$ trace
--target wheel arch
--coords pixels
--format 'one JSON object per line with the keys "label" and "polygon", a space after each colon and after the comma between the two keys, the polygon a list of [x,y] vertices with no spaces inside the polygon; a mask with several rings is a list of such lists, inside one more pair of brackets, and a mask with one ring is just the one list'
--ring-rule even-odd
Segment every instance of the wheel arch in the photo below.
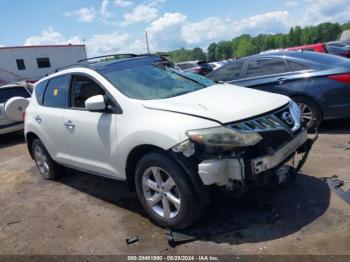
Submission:
{"label": "wheel arch", "polygon": [[291,97],[289,98],[293,99],[299,97],[305,98],[310,100],[315,103],[318,107],[321,115],[321,120],[323,120],[323,115],[324,117],[323,110],[323,109],[321,105],[316,99],[309,95],[302,93],[297,93],[289,96]]}
{"label": "wheel arch", "polygon": [[150,153],[158,153],[163,154],[172,160],[180,166],[184,171],[187,175],[189,181],[193,187],[196,193],[204,202],[209,203],[210,201],[210,194],[206,187],[205,187],[198,174],[198,163],[191,158],[186,157],[181,154],[183,153],[174,153],[171,149],[165,150],[157,146],[146,144],[137,146],[130,151],[127,158],[125,171],[126,175],[126,180],[129,187],[131,191],[135,191],[135,177],[136,167],[138,162],[145,154]]}
{"label": "wheel arch", "polygon": [[32,144],[35,139],[39,139],[40,141],[40,138],[33,132],[28,132],[25,137],[27,145],[28,150],[32,159],[34,159],[33,153],[32,152]]}

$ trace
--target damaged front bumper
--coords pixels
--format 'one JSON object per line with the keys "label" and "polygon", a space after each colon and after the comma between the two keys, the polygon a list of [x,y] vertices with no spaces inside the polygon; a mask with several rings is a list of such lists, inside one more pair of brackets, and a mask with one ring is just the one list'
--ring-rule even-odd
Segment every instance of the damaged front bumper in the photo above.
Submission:
{"label": "damaged front bumper", "polygon": [[311,149],[312,141],[308,139],[306,130],[302,130],[290,141],[275,150],[269,152],[269,154],[248,159],[242,154],[235,157],[228,157],[204,160],[198,164],[198,173],[204,185],[210,185],[225,186],[228,190],[233,190],[238,186],[242,187],[248,185],[247,180],[253,180],[257,181],[261,177],[266,177],[273,170],[288,162],[296,153],[306,153]]}

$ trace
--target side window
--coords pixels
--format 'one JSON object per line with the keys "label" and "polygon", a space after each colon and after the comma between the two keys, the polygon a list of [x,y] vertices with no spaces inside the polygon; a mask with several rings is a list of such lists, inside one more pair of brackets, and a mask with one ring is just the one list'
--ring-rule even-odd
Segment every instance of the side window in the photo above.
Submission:
{"label": "side window", "polygon": [[35,86],[35,95],[38,103],[41,105],[43,104],[43,100],[44,94],[48,81],[43,81],[39,83]]}
{"label": "side window", "polygon": [[44,105],[46,106],[64,108],[67,106],[67,92],[69,80],[69,75],[64,75],[66,76],[62,76],[54,78],[49,81],[48,85],[44,94]]}
{"label": "side window", "polygon": [[210,78],[215,81],[228,81],[238,79],[242,70],[243,62],[238,62],[240,63],[234,63],[227,65],[215,72],[214,72]]}
{"label": "side window", "polygon": [[297,71],[308,70],[309,68],[303,65],[289,61],[289,63],[288,61],[290,67],[292,71]]}
{"label": "side window", "polygon": [[290,71],[286,64],[283,60],[269,59],[260,59],[256,60],[251,60],[248,65],[246,77],[252,77],[268,75],[283,73],[288,72]]}
{"label": "side window", "polygon": [[71,90],[70,103],[71,107],[78,108],[85,108],[85,101],[89,98],[96,95],[104,95],[105,93],[104,91],[96,82],[89,78],[84,76],[74,76],[72,77],[71,86]]}

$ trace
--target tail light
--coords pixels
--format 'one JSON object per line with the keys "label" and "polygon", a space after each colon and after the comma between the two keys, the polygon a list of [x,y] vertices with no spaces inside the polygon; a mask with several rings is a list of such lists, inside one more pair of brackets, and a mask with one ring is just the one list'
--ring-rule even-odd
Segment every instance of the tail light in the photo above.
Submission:
{"label": "tail light", "polygon": [[26,111],[25,109],[22,113],[23,122],[24,120],[25,122]]}
{"label": "tail light", "polygon": [[334,75],[328,76],[329,79],[330,77],[330,79],[345,83],[350,84],[350,73],[346,74],[344,74]]}

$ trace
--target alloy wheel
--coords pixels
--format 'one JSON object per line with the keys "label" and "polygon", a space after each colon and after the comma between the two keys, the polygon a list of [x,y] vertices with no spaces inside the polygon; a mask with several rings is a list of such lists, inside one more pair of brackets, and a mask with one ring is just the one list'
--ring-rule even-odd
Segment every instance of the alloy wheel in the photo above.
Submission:
{"label": "alloy wheel", "polygon": [[155,213],[164,218],[168,219],[172,219],[176,217],[179,213],[181,208],[181,200],[179,190],[173,178],[164,170],[158,167],[153,166],[146,169],[142,176],[142,187],[144,196],[146,201],[149,206]]}
{"label": "alloy wheel", "polygon": [[50,170],[47,157],[44,153],[41,147],[40,146],[36,146],[34,150],[35,160],[36,163],[38,167],[40,172],[43,176],[47,176]]}
{"label": "alloy wheel", "polygon": [[304,122],[307,127],[311,126],[313,119],[313,114],[311,109],[308,105],[299,102],[298,104],[301,111],[301,120],[303,124]]}

